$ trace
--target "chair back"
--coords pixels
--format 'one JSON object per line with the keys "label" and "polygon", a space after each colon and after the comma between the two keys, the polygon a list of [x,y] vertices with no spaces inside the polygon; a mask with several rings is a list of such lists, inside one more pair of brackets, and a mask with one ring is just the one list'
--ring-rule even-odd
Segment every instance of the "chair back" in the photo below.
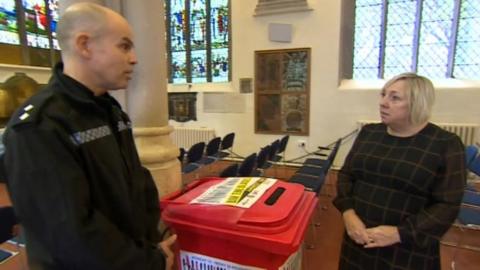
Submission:
{"label": "chair back", "polygon": [[229,148],[233,147],[234,140],[235,136],[235,133],[231,132],[233,133],[226,134],[223,138],[221,144],[221,150],[229,149]]}
{"label": "chair back", "polygon": [[479,155],[471,162],[470,163],[468,167],[469,170],[474,173],[478,176],[480,176],[480,155]]}
{"label": "chair back", "polygon": [[333,164],[335,159],[338,152],[338,150],[341,144],[342,139],[340,137],[335,143],[327,157],[324,164],[322,166],[326,167],[325,174]]}
{"label": "chair back", "polygon": [[221,141],[221,139],[220,137],[216,137],[209,141],[209,142],[206,147],[206,155],[209,156],[214,156],[218,153]]}
{"label": "chair back", "polygon": [[235,164],[232,164],[227,167],[221,172],[219,176],[222,177],[233,177],[237,176],[238,169],[239,165],[237,163],[233,163]]}
{"label": "chair back", "polygon": [[286,149],[289,139],[289,135],[286,135],[280,139],[280,141],[279,148],[277,153],[283,153]]}
{"label": "chair back", "polygon": [[276,155],[277,155],[280,144],[280,142],[278,139],[276,140],[270,144],[270,152],[267,160],[274,161]]}
{"label": "chair back", "polygon": [[190,147],[187,154],[187,163],[190,163],[195,162],[201,159],[202,158],[205,147],[205,143],[203,142],[199,142]]}
{"label": "chair back", "polygon": [[180,147],[179,150],[179,156],[177,158],[179,159],[180,163],[183,163],[186,151],[183,147]]}
{"label": "chair back", "polygon": [[328,158],[330,163],[329,165],[333,164],[334,161],[339,149],[341,145],[342,140],[340,137],[335,143],[335,144]]}
{"label": "chair back", "polygon": [[260,169],[264,168],[265,165],[269,157],[270,153],[270,145],[267,145],[259,151],[257,158],[257,162],[256,167]]}
{"label": "chair back", "polygon": [[238,171],[238,176],[242,177],[251,176],[251,175],[256,163],[257,155],[255,152],[244,159],[242,163],[240,165]]}
{"label": "chair back", "polygon": [[474,161],[478,154],[478,148],[474,145],[469,145],[465,147],[466,163],[467,168],[470,164],[470,163]]}

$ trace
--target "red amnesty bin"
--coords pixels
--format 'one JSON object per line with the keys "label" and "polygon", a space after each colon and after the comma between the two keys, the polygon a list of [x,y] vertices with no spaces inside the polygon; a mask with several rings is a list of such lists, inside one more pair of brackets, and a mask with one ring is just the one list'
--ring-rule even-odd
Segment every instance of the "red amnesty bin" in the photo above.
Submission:
{"label": "red amnesty bin", "polygon": [[301,246],[307,226],[317,201],[314,193],[304,191],[304,186],[278,180],[249,208],[243,208],[225,205],[191,204],[189,203],[203,193],[210,187],[223,181],[223,178],[203,178],[192,183],[183,190],[164,196],[161,201],[162,219],[178,236],[178,244],[179,250],[176,255],[177,261],[180,269],[197,270],[218,270],[283,269],[294,270],[301,269],[302,253]]}

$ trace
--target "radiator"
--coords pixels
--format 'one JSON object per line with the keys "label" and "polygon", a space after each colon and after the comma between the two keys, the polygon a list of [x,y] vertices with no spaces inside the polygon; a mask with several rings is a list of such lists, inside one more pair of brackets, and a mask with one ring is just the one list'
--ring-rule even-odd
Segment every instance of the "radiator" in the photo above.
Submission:
{"label": "radiator", "polygon": [[[456,134],[460,137],[464,145],[471,145],[475,143],[477,138],[477,133],[478,135],[480,125],[476,124],[468,123],[433,123],[446,130]],[[358,126],[360,128],[367,124],[372,123],[379,123],[379,121],[367,120],[357,120]]]}
{"label": "radiator", "polygon": [[170,134],[173,141],[173,143],[179,147],[184,147],[182,148],[189,149],[193,145],[199,142],[203,142],[208,143],[211,139],[215,137],[215,130],[212,128],[208,128],[178,127],[174,127],[174,131]]}

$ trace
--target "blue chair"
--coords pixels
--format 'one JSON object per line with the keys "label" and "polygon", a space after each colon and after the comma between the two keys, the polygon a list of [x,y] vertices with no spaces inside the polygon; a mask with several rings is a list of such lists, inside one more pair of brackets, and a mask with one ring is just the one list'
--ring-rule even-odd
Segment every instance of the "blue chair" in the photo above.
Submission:
{"label": "blue chair", "polygon": [[465,149],[466,159],[466,163],[467,167],[474,161],[478,154],[478,149],[476,146],[472,145],[467,145]]}
{"label": "blue chair", "polygon": [[219,175],[219,176],[224,178],[229,177],[233,177],[237,176],[238,172],[239,165],[236,163],[234,163],[225,168]]}
{"label": "blue chair", "polygon": [[325,150],[330,150],[330,154],[326,154],[321,152],[316,152],[315,155],[320,156],[326,158],[310,158],[305,160],[304,164],[308,166],[315,166],[320,167],[331,166],[337,154],[341,144],[342,140],[341,138],[337,140],[332,148],[320,147],[319,148],[320,151]]}
{"label": "blue chair", "polygon": [[206,147],[206,151],[205,156],[201,158],[201,159],[198,163],[203,165],[207,165],[213,163],[218,160],[218,155],[221,141],[221,137],[216,137],[209,141],[209,142]]}
{"label": "blue chair", "polygon": [[473,161],[472,160],[468,166],[468,169],[472,172],[476,174],[478,176],[480,176],[480,155],[478,155]]}
{"label": "blue chair", "polygon": [[268,159],[270,152],[270,147],[268,144],[266,147],[262,148],[259,152],[257,157],[256,168],[253,170],[252,175],[253,176],[263,176],[264,174],[264,170],[269,168],[271,165],[271,164],[268,160]]}
{"label": "blue chair", "polygon": [[305,190],[313,192],[318,196],[322,188],[325,181],[325,174],[313,175],[311,175],[296,173],[289,180],[289,182],[301,184],[304,186]]}
{"label": "blue chair", "polygon": [[267,159],[270,161],[275,162],[279,161],[279,159],[277,155],[280,147],[280,140],[276,140],[270,144],[270,152]]}
{"label": "blue chair", "polygon": [[205,143],[204,142],[200,142],[195,144],[188,150],[186,164],[183,166],[182,171],[183,174],[191,173],[192,172],[202,166],[200,165],[202,164],[196,163],[202,158],[205,147]]}
{"label": "blue chair", "polygon": [[180,147],[179,150],[179,156],[177,157],[181,164],[183,165],[186,152],[186,150],[182,147]]}
{"label": "blue chair", "polygon": [[243,177],[252,176],[253,168],[254,170],[256,163],[257,155],[255,152],[244,159],[243,161],[240,165],[238,171],[238,176]]}
{"label": "blue chair", "polygon": [[235,136],[235,133],[231,132],[233,133],[226,134],[223,138],[221,142],[220,151],[218,154],[218,156],[221,160],[222,159],[229,156],[232,152],[233,145]]}
{"label": "blue chair", "polygon": [[480,207],[480,193],[470,190],[466,190],[465,189],[464,194],[462,201],[462,204],[469,206],[473,206]]}
{"label": "blue chair", "polygon": [[285,160],[285,152],[289,139],[289,135],[286,135],[282,137],[279,142],[279,145],[277,153],[275,159],[276,162],[283,160]]}

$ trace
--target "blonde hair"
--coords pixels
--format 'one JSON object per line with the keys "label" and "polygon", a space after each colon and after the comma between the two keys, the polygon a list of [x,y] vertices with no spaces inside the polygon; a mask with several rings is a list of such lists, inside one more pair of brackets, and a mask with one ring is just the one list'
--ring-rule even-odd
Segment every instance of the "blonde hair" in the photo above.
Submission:
{"label": "blonde hair", "polygon": [[427,122],[430,119],[431,113],[435,98],[435,92],[434,87],[431,81],[427,78],[423,76],[418,75],[414,73],[407,72],[398,75],[389,80],[384,86],[382,90],[384,90],[394,83],[398,81],[404,81],[407,87],[406,92],[407,99],[409,103],[410,121],[413,124],[419,124]]}

